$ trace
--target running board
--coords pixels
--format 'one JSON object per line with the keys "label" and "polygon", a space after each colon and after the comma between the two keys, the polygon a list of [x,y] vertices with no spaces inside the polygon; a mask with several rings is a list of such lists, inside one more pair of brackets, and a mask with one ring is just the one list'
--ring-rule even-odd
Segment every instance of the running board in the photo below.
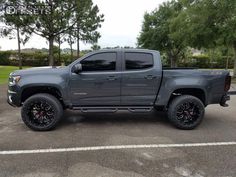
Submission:
{"label": "running board", "polygon": [[142,106],[138,107],[139,106],[135,107],[75,107],[71,108],[74,110],[79,110],[84,113],[115,113],[115,112],[123,110],[127,110],[133,113],[140,113],[151,112],[153,108],[154,107],[140,107]]}

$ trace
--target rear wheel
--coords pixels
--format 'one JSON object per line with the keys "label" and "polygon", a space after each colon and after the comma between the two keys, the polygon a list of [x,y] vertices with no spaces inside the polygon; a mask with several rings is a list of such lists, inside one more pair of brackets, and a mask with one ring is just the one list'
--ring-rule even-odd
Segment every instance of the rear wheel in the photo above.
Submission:
{"label": "rear wheel", "polygon": [[197,98],[193,96],[187,95],[182,95],[184,96],[179,96],[174,99],[170,104],[168,111],[168,117],[171,123],[178,128],[186,130],[193,129],[198,126],[201,122],[204,116],[205,111],[205,107],[200,99]]}
{"label": "rear wheel", "polygon": [[27,99],[23,105],[21,113],[22,117],[22,119],[26,125],[30,128],[34,130],[41,131],[45,131],[53,129],[60,120],[63,114],[63,109],[61,104],[58,99],[53,96],[49,94],[36,94]]}

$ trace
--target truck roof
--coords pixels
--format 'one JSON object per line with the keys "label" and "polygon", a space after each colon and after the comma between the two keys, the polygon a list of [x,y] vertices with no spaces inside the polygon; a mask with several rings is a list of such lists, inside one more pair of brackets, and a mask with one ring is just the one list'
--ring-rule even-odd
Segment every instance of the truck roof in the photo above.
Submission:
{"label": "truck roof", "polygon": [[103,49],[95,51],[93,52],[112,52],[110,51],[115,52],[119,51],[132,52],[145,52],[149,53],[158,52],[158,53],[160,52],[156,50],[142,49],[132,48],[126,49],[122,48],[118,48],[116,49]]}

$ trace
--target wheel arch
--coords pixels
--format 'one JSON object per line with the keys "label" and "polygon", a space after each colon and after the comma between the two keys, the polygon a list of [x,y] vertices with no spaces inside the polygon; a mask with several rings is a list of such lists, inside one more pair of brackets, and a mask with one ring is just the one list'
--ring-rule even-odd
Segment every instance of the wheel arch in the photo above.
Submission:
{"label": "wheel arch", "polygon": [[25,102],[28,98],[36,94],[42,93],[46,93],[51,95],[55,97],[59,100],[63,107],[65,107],[65,105],[63,101],[63,97],[62,93],[59,88],[58,88],[55,86],[50,86],[36,85],[32,85],[34,86],[29,86],[24,88],[21,93],[21,103]]}
{"label": "wheel arch", "polygon": [[194,96],[201,100],[204,105],[207,106],[206,99],[206,94],[204,90],[199,88],[181,88],[177,89],[172,92],[168,102],[168,107],[169,105],[174,98],[181,95],[189,95]]}

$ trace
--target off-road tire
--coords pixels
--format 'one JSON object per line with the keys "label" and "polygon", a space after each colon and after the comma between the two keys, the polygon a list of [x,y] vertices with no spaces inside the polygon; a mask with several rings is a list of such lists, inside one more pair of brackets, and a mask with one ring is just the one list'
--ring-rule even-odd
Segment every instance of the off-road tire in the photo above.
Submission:
{"label": "off-road tire", "polygon": [[[205,111],[205,107],[201,100],[196,97],[189,95],[181,95],[183,96],[178,96],[172,100],[169,106],[168,111],[168,118],[171,123],[176,127],[180,129],[187,130],[189,130],[193,129],[199,125],[202,121],[204,116]],[[192,105],[190,106],[194,108],[186,109],[184,108],[188,108],[187,104]]]}
{"label": "off-road tire", "polygon": [[[57,124],[61,119],[63,115],[63,109],[62,105],[59,100],[55,97],[49,94],[41,93],[43,94],[36,94],[30,97],[25,101],[21,110],[21,114],[23,122],[31,129],[37,131],[47,131],[52,129],[56,127]],[[42,117],[41,122],[42,120],[47,120],[47,124],[45,122],[45,126],[39,126],[41,125],[39,120],[40,119],[36,118],[41,116]],[[48,120],[46,118],[47,115],[48,117],[48,112],[50,112]],[[37,107],[40,107],[40,103],[43,111],[40,111],[41,109]],[[38,111],[37,114],[35,114],[35,111]],[[36,108],[32,106],[36,105]],[[44,103],[46,106],[43,107]],[[44,113],[44,115],[40,115]],[[48,123],[49,121],[50,119],[50,123]],[[38,125],[36,124],[38,121]],[[37,110],[34,109],[38,108],[37,109]]]}

